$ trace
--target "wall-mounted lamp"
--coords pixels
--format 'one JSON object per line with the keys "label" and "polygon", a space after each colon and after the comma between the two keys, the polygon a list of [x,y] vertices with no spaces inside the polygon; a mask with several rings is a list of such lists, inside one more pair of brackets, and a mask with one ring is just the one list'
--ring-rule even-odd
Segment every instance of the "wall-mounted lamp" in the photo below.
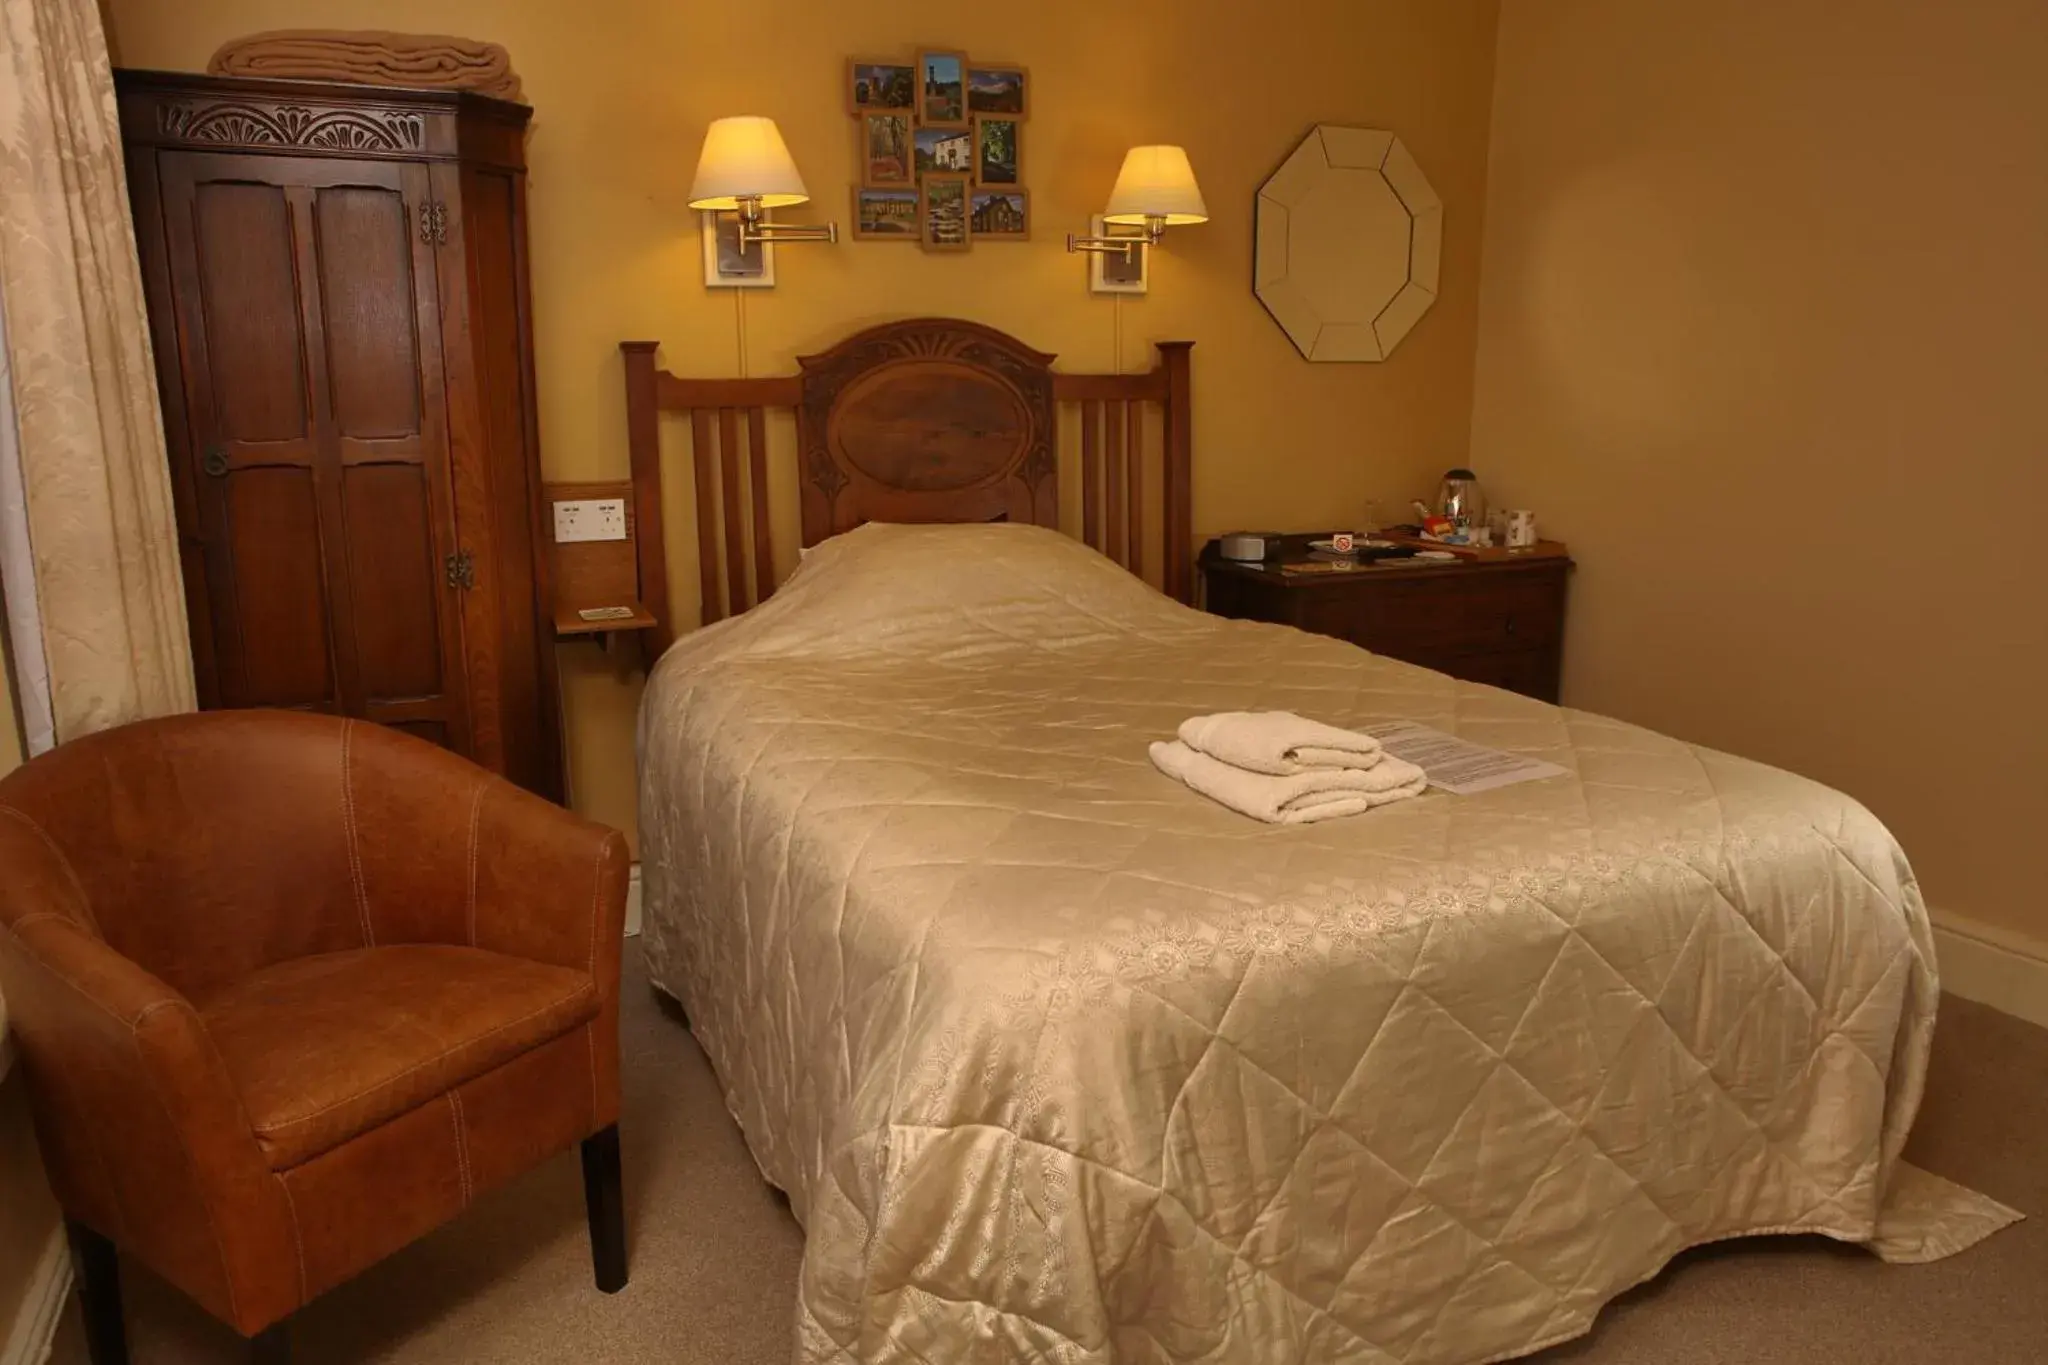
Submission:
{"label": "wall-mounted lamp", "polygon": [[1128,151],[1102,218],[1109,224],[1142,226],[1142,236],[1066,236],[1069,252],[1118,253],[1129,259],[1134,251],[1158,244],[1166,227],[1205,223],[1209,216],[1185,150],[1177,145],[1136,146]]}
{"label": "wall-mounted lamp", "polygon": [[819,225],[776,224],[765,221],[766,210],[807,203],[810,196],[773,119],[757,116],[736,116],[717,119],[707,129],[688,203],[692,209],[737,213],[741,247],[760,243],[837,241],[836,222]]}

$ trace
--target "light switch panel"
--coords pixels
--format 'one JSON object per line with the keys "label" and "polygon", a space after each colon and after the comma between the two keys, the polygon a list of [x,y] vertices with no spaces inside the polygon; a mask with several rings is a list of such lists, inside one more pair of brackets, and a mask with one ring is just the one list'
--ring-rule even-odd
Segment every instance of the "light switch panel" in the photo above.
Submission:
{"label": "light switch panel", "polygon": [[559,543],[591,541],[622,540],[627,538],[625,502],[623,498],[561,500],[553,503],[554,519],[554,539]]}

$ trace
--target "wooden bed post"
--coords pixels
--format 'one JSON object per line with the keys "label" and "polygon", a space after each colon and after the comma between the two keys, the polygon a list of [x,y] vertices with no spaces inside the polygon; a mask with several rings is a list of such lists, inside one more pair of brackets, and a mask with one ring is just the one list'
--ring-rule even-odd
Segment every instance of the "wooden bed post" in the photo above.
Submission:
{"label": "wooden bed post", "polygon": [[1163,452],[1164,587],[1168,596],[1186,605],[1193,605],[1191,468],[1191,387],[1190,354],[1193,343],[1188,341],[1167,341],[1156,343],[1165,377]]}
{"label": "wooden bed post", "polygon": [[633,482],[639,586],[642,602],[658,623],[647,632],[651,646],[646,657],[651,661],[661,655],[675,639],[669,609],[662,511],[659,430],[659,393],[655,355],[659,343],[651,341],[620,342],[627,380],[627,411],[631,476]]}

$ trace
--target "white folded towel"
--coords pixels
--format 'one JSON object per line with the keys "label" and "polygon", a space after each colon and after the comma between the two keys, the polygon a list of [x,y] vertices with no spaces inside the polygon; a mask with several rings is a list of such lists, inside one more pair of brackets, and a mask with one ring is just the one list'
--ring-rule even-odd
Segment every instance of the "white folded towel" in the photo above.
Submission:
{"label": "white folded towel", "polygon": [[1379,761],[1383,750],[1377,738],[1308,719],[1287,711],[1228,712],[1190,718],[1179,725],[1179,741],[1211,758],[1251,772],[1285,776],[1332,768],[1370,768]]}
{"label": "white folded towel", "polygon": [[1162,772],[1230,808],[1267,823],[1303,824],[1357,813],[1421,794],[1428,783],[1422,769],[1390,755],[1381,755],[1371,768],[1325,768],[1284,776],[1249,772],[1200,752],[1179,741],[1155,742],[1150,746],[1150,758]]}

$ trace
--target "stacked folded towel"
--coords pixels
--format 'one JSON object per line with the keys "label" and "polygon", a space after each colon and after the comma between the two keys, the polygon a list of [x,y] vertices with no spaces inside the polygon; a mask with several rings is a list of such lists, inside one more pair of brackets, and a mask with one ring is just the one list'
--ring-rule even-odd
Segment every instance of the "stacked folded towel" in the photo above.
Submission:
{"label": "stacked folded towel", "polygon": [[1152,743],[1149,751],[1156,767],[1200,793],[1246,815],[1269,823],[1300,824],[1353,814],[1420,794],[1428,784],[1422,769],[1384,752],[1377,739],[1284,712],[1231,712],[1193,718],[1181,724],[1176,741]]}

